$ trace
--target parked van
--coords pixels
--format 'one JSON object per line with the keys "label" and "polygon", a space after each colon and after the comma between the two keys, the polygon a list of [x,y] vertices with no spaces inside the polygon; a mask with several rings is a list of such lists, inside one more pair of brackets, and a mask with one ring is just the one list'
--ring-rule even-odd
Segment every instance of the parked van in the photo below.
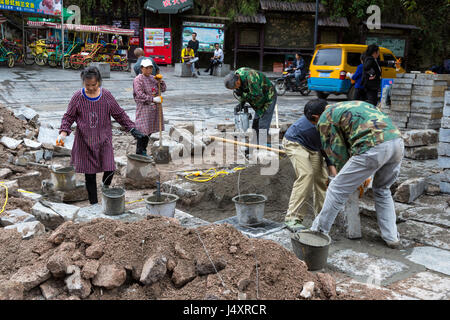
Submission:
{"label": "parked van", "polygon": [[[346,77],[347,72],[355,73],[358,66],[361,64],[360,59],[361,54],[367,50],[368,45],[346,44],[318,44],[316,48],[313,58],[310,65],[310,77],[308,80],[308,86],[310,90],[315,91],[319,98],[326,99],[331,94],[347,94],[348,99],[351,100],[354,94],[354,82]],[[396,78],[396,73],[405,73],[406,71],[402,68],[398,71],[394,68],[382,67],[382,78]],[[380,47],[380,61],[386,61],[397,60],[393,53],[388,49]]]}

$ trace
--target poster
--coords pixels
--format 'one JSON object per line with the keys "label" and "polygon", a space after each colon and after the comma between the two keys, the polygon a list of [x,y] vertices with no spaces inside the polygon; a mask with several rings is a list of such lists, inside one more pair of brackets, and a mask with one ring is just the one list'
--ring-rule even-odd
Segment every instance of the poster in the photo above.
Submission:
{"label": "poster", "polygon": [[372,37],[367,37],[366,42],[367,45],[374,44],[374,43],[381,47],[387,48],[388,49],[392,51],[394,55],[398,58],[400,57],[404,57],[405,55],[406,40],[404,39],[394,38]]}
{"label": "poster", "polygon": [[214,44],[218,42],[221,48],[225,47],[224,46],[224,30],[219,27],[202,27],[188,26],[184,26],[182,37],[183,48],[185,48],[190,40],[192,40],[192,33],[197,32],[197,39],[199,42],[199,52],[210,52],[214,51]]}
{"label": "poster", "polygon": [[163,28],[147,28],[145,29],[144,30],[144,45],[148,47],[159,47],[164,46],[165,35],[164,30]]}
{"label": "poster", "polygon": [[140,20],[138,19],[130,19],[130,29],[131,29],[135,31],[134,36],[139,37],[140,33],[139,32],[140,24]]}
{"label": "poster", "polygon": [[61,0],[30,0],[24,1],[4,0],[0,0],[0,10],[6,10],[22,12],[42,14],[49,15],[61,15]]}

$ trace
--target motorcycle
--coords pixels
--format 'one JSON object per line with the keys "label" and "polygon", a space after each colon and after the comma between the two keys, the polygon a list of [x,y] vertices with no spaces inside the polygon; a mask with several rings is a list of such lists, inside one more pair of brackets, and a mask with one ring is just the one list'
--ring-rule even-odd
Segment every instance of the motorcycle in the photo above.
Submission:
{"label": "motorcycle", "polygon": [[275,81],[275,87],[278,95],[282,96],[287,92],[285,91],[300,92],[304,96],[309,95],[311,91],[308,87],[308,75],[300,82],[300,86],[297,86],[294,74],[295,74],[294,68],[290,67],[283,71],[283,76]]}

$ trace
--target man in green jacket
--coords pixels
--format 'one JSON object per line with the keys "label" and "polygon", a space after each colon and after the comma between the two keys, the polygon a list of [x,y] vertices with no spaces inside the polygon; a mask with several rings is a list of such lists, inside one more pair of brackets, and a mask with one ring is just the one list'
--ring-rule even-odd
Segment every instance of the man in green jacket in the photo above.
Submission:
{"label": "man in green jacket", "polygon": [[256,132],[257,142],[259,145],[259,131],[264,129],[268,134],[274,111],[277,100],[277,96],[275,88],[271,81],[262,73],[253,69],[244,67],[237,70],[226,77],[224,82],[226,87],[231,90],[235,90],[235,93],[239,96],[240,104],[240,108],[244,107],[245,103],[248,103],[255,111],[256,115],[251,126]]}
{"label": "man in green jacket", "polygon": [[358,101],[348,101],[327,106],[325,110],[319,119],[318,125],[322,146],[331,162],[335,165],[339,173],[329,185],[321,212],[314,221],[311,230],[328,233],[338,213],[342,212],[349,196],[370,177],[374,175],[372,188],[374,196],[378,222],[381,232],[381,236],[389,248],[400,248],[400,240],[397,230],[395,208],[390,188],[398,177],[404,152],[404,144],[399,130],[393,124],[389,117],[369,103]]}

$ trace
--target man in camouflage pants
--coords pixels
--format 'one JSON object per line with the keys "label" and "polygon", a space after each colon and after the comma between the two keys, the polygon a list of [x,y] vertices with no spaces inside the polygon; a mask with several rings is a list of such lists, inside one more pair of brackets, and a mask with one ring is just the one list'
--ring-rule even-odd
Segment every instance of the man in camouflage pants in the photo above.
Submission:
{"label": "man in camouflage pants", "polygon": [[328,233],[338,213],[342,212],[349,196],[370,177],[374,175],[373,185],[372,187],[375,200],[375,207],[382,238],[390,248],[400,248],[400,240],[397,230],[395,208],[390,188],[397,178],[399,174],[404,151],[404,145],[399,131],[388,117],[372,105],[365,102],[355,101],[349,101],[327,106],[320,118],[318,124],[323,149],[339,172],[335,179],[329,185],[321,212],[314,221],[310,230]]}
{"label": "man in camouflage pants", "polygon": [[265,129],[268,136],[269,130],[277,100],[277,96],[275,88],[271,81],[262,73],[252,69],[244,67],[239,69],[234,73],[229,74],[225,79],[225,87],[231,90],[235,90],[235,92],[240,99],[240,109],[244,107],[245,103],[249,103],[250,105],[255,111],[256,116],[253,121],[252,127],[256,132],[257,143],[259,144],[259,131]]}

